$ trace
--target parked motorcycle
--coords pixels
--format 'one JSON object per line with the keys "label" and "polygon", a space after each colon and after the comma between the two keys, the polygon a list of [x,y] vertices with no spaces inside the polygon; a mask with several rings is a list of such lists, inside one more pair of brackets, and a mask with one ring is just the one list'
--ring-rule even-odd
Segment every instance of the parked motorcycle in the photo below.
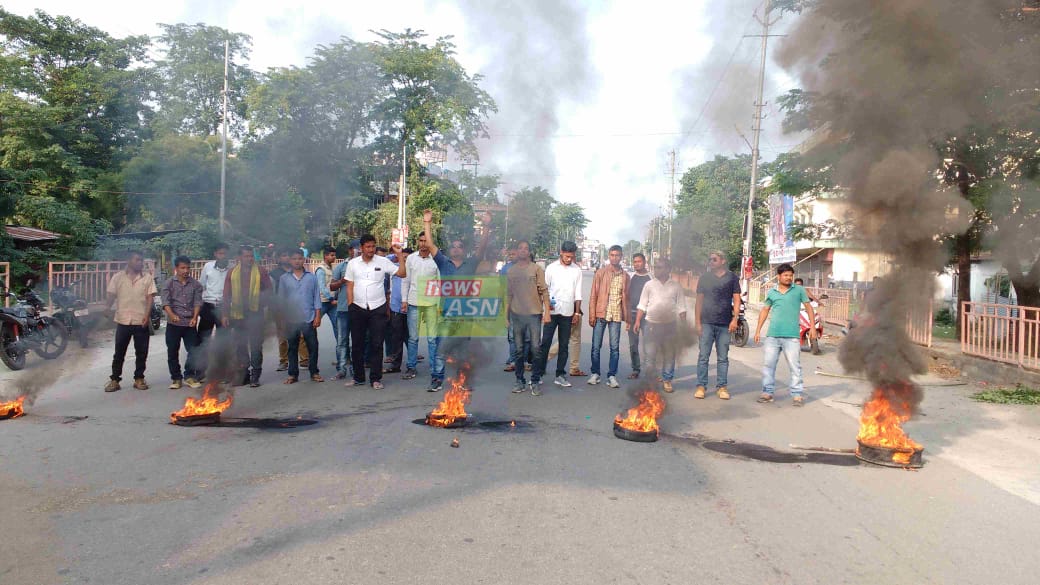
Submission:
{"label": "parked motorcycle", "polygon": [[161,327],[164,314],[161,297],[157,295],[153,300],[153,304],[151,308],[149,322],[150,327],[149,330],[149,335],[153,335]]}
{"label": "parked motorcycle", "polygon": [[741,298],[742,300],[739,312],[737,328],[732,335],[732,343],[738,347],[745,347],[749,339],[749,327],[745,317],[745,310],[747,303],[747,295],[743,294]]}
{"label": "parked motorcycle", "polygon": [[87,301],[75,293],[73,289],[80,281],[76,281],[62,286],[51,289],[50,297],[53,304],[56,308],[53,314],[55,319],[64,324],[70,336],[75,336],[83,348],[87,347],[89,342],[88,335],[91,328],[90,314]]}
{"label": "parked motorcycle", "polygon": [[26,355],[31,349],[44,359],[55,359],[63,353],[67,346],[68,334],[66,327],[52,317],[40,315],[44,303],[31,287],[31,280],[28,291],[20,297],[4,289],[4,295],[18,300],[14,307],[0,309],[0,360],[12,370],[24,369]]}
{"label": "parked motorcycle", "polygon": [[817,335],[815,339],[810,339],[809,335],[810,327],[808,314],[804,307],[800,312],[799,320],[800,330],[800,343],[802,351],[811,351],[814,355],[818,355],[822,353],[819,345],[819,341],[824,334],[822,317],[818,309],[823,305],[821,301],[827,298],[827,295],[823,295],[817,300],[811,300],[809,305],[813,307],[814,313],[814,324]]}

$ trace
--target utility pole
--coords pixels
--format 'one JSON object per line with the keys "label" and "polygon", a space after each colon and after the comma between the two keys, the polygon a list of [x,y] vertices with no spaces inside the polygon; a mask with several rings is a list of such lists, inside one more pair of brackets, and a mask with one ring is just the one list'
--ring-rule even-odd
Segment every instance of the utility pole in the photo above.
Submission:
{"label": "utility pole", "polygon": [[399,187],[398,216],[397,227],[402,230],[406,224],[406,199],[407,195],[406,184],[407,160],[407,144],[404,143],[402,153],[402,169]]}
{"label": "utility pole", "polygon": [[757,99],[755,103],[753,134],[751,180],[748,205],[745,223],[745,235],[742,248],[742,260],[740,270],[742,291],[747,292],[749,283],[749,276],[747,268],[751,262],[751,248],[753,232],[753,206],[757,191],[758,175],[759,146],[762,127],[762,112],[764,96],[764,82],[769,28],[778,21],[779,17],[775,20],[770,21],[770,12],[771,0],[766,0],[762,19],[756,13],[755,18],[762,26],[763,30],[761,35],[748,35],[761,37],[761,55]]}
{"label": "utility pole", "polygon": [[222,155],[221,160],[220,197],[219,220],[219,231],[222,238],[225,232],[226,181],[227,138],[228,116],[228,96],[229,40],[225,40],[225,51],[224,70],[222,130],[221,151]]}
{"label": "utility pole", "polygon": [[670,259],[672,253],[672,236],[674,224],[675,189],[676,161],[676,153],[674,149],[670,153],[670,185],[669,208],[669,218],[668,237],[667,254]]}

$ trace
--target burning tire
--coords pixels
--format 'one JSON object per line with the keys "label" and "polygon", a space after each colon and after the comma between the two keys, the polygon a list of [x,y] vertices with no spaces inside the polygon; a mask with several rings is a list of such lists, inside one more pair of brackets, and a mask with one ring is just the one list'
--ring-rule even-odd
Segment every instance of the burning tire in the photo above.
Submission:
{"label": "burning tire", "polygon": [[648,431],[640,431],[632,429],[628,429],[620,426],[616,421],[613,426],[614,436],[620,439],[637,442],[654,442],[658,440],[659,436],[658,430]]}

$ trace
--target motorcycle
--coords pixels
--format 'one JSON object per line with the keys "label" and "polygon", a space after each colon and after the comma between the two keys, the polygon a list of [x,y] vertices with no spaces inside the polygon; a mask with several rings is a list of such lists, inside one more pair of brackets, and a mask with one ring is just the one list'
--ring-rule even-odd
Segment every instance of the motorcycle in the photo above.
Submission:
{"label": "motorcycle", "polygon": [[88,335],[91,328],[89,319],[90,313],[86,300],[76,294],[72,289],[81,281],[76,281],[62,286],[53,288],[50,295],[52,302],[56,308],[53,317],[64,325],[68,331],[70,336],[75,336],[82,347],[87,348],[89,339]]}
{"label": "motorcycle", "polygon": [[64,325],[52,317],[40,315],[44,302],[31,288],[21,297],[4,289],[4,294],[17,300],[15,307],[0,308],[0,360],[12,370],[24,369],[26,355],[31,349],[44,359],[55,359],[65,351],[68,340],[68,332]]}
{"label": "motorcycle", "polygon": [[828,295],[823,295],[817,300],[811,300],[810,303],[814,310],[814,327],[817,334],[815,339],[810,339],[809,335],[810,327],[808,313],[803,306],[799,317],[800,333],[800,343],[802,351],[810,351],[815,355],[820,355],[822,352],[819,345],[819,341],[823,335],[823,324],[822,317],[818,309],[822,305],[821,301],[826,299]]}
{"label": "motorcycle", "polygon": [[749,327],[745,317],[745,310],[747,303],[747,295],[742,293],[742,300],[739,312],[737,328],[732,335],[732,344],[738,347],[745,347],[749,339]]}
{"label": "motorcycle", "polygon": [[157,295],[154,298],[150,313],[149,324],[150,326],[149,331],[149,335],[153,335],[161,327],[164,314],[161,297]]}

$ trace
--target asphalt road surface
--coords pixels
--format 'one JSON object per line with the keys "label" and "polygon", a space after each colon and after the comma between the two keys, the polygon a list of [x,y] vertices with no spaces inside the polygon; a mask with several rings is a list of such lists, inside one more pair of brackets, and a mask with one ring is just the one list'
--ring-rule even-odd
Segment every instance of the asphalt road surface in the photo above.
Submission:
{"label": "asphalt road surface", "polygon": [[[906,427],[926,448],[926,466],[917,472],[861,464],[849,454],[809,455],[788,445],[854,447],[858,406],[869,389],[860,381],[813,374],[814,370],[838,372],[832,344],[821,357],[802,355],[810,401],[802,408],[793,408],[786,393],[787,367],[781,366],[776,404],[757,405],[761,351],[752,347],[731,350],[730,401],[693,399],[695,348],[683,356],[657,444],[620,441],[611,434],[612,417],[629,404],[627,339],[622,341],[621,390],[576,381],[568,391],[547,383],[544,397],[510,394],[511,374],[504,373],[505,340],[496,340],[497,356],[476,373],[471,411],[479,421],[517,421],[517,427],[475,425],[457,432],[414,424],[443,396],[426,392],[427,362],[413,382],[388,373],[386,390],[349,389],[336,382],[282,385],[273,341],[266,348],[263,387],[239,389],[227,417],[311,419],[317,424],[285,429],[171,426],[167,418],[191,392],[166,390],[164,337],[152,337],[147,391],[101,392],[110,364],[111,333],[89,350],[73,349],[56,363],[32,358],[24,373],[0,372],[5,391],[25,383],[48,386],[25,418],[0,422],[0,584],[93,583],[97,584],[440,583],[680,584],[703,583],[1035,584],[1040,574],[1040,500],[1037,470],[1040,419],[1033,410],[977,405],[966,400],[967,386],[929,388],[921,418]],[[327,322],[320,330],[322,374],[332,375],[332,334]],[[588,369],[591,332],[585,324],[581,367]]]}

